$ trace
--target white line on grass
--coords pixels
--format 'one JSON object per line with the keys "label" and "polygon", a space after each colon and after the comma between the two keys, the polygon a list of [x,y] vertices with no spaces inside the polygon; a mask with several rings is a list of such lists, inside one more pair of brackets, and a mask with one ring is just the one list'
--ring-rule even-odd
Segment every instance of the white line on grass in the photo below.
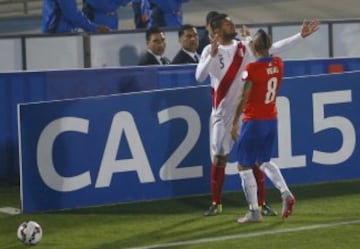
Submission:
{"label": "white line on grass", "polygon": [[241,239],[254,237],[267,235],[271,235],[284,233],[304,231],[325,228],[347,225],[360,224],[360,220],[355,220],[353,221],[348,221],[322,224],[307,226],[292,228],[279,229],[275,230],[267,231],[256,232],[243,234],[232,235],[217,237],[200,239],[194,240],[182,241],[169,243],[149,245],[150,246],[133,247],[127,249],[143,249],[166,248],[187,245],[195,244],[199,244],[213,242],[230,240],[237,239]]}
{"label": "white line on grass", "polygon": [[2,213],[12,215],[16,215],[20,214],[20,209],[12,207],[0,207],[0,213]]}

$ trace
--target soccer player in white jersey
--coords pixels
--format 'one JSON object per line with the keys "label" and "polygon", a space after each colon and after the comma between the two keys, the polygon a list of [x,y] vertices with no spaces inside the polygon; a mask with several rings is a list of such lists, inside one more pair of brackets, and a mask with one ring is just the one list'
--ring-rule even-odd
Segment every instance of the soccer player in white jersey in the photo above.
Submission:
{"label": "soccer player in white jersey", "polygon": [[[239,41],[234,39],[237,35],[234,23],[226,14],[220,14],[211,19],[211,26],[214,38],[212,42],[204,48],[199,62],[196,69],[196,79],[200,82],[204,81],[209,74],[211,81],[212,103],[212,110],[210,120],[210,149],[212,161],[211,172],[211,179],[210,183],[211,187],[212,201],[210,207],[203,215],[210,216],[216,215],[222,212],[221,194],[225,176],[225,168],[233,143],[230,132],[234,113],[240,96],[239,96],[244,83],[241,76],[245,66],[256,59],[254,55],[251,42]],[[317,30],[320,23],[316,20],[308,23],[304,22],[301,28],[301,32],[297,34],[273,44],[270,50],[271,54],[278,53],[297,43]]]}

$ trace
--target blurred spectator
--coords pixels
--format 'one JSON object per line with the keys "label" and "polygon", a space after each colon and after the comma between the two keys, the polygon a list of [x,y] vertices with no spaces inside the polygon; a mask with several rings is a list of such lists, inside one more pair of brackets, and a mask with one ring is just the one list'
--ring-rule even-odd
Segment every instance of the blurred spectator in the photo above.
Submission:
{"label": "blurred spectator", "polygon": [[97,24],[107,26],[113,30],[119,30],[119,19],[117,11],[120,6],[126,6],[132,0],[83,0],[83,12],[85,13],[89,20]]}
{"label": "blurred spectator", "polygon": [[107,32],[111,30],[108,27],[103,25],[97,25],[89,20],[84,14],[83,12],[77,9],[77,0],[43,0],[42,17],[42,32],[47,33],[78,32],[80,27],[83,31],[94,32]]}
{"label": "blurred spectator", "polygon": [[178,32],[179,43],[181,44],[181,48],[179,52],[177,53],[172,62],[172,64],[181,64],[194,63],[198,63],[200,57],[196,50],[198,50],[197,49],[199,45],[199,39],[198,35],[197,30],[193,25],[186,24],[181,27]]}
{"label": "blurred spectator", "polygon": [[210,26],[210,22],[213,17],[219,14],[217,11],[209,11],[206,17],[206,23],[205,30],[203,34],[200,39],[199,44],[197,51],[200,55],[202,51],[206,45],[210,44],[210,38],[212,35],[211,27]]}
{"label": "blurred spectator", "polygon": [[170,27],[174,28],[181,27],[182,23],[182,18],[183,14],[182,9],[182,4],[191,1],[189,0],[132,0],[133,5],[134,19],[135,24],[136,28],[164,27]]}
{"label": "blurred spectator", "polygon": [[146,31],[146,39],[147,51],[140,59],[140,61],[138,65],[163,65],[170,64],[170,60],[164,56],[164,54],[166,47],[165,34],[159,28],[155,27],[151,28]]}
{"label": "blurred spectator", "polygon": [[148,0],[151,4],[151,11],[152,11],[151,15],[150,26],[165,27],[179,28],[182,24],[183,15],[182,8],[182,4],[191,1],[189,0]]}
{"label": "blurred spectator", "polygon": [[132,5],[134,16],[134,20],[135,26],[137,29],[142,28],[146,28],[148,27],[150,23],[151,13],[150,3],[149,0],[132,0]]}

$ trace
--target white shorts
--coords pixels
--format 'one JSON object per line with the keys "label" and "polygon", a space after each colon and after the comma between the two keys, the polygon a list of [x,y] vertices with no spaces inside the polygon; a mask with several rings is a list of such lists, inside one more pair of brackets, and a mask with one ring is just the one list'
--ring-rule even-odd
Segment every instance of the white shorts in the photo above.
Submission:
{"label": "white shorts", "polygon": [[212,158],[216,155],[220,155],[224,156],[229,154],[234,144],[234,142],[231,136],[232,117],[230,116],[221,116],[211,115],[210,120],[210,146],[211,158]]}

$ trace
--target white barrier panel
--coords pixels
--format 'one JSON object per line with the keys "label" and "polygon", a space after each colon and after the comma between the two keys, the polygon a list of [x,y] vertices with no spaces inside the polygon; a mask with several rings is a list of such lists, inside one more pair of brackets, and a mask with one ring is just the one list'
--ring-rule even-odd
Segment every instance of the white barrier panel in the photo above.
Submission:
{"label": "white barrier panel", "polygon": [[82,36],[55,36],[53,37],[32,37],[26,38],[26,62],[28,70],[49,69],[59,69],[84,68],[84,57],[83,40]]}
{"label": "white barrier panel", "polygon": [[[90,36],[91,66],[92,68],[106,67],[129,66],[137,65],[141,56],[146,50],[146,43],[145,32],[138,33],[107,34]],[[181,47],[178,38],[178,31],[165,31],[166,43],[167,43],[165,52],[165,56],[172,60],[180,49]],[[255,27],[257,28],[250,28],[250,32],[253,34],[260,28],[268,31],[267,27]],[[238,30],[238,34],[240,34],[240,30]]]}
{"label": "white barrier panel", "polygon": [[8,38],[6,39],[0,39],[0,49],[1,53],[0,66],[0,72],[3,71],[7,71],[22,70],[22,51],[21,38]]}
{"label": "white barrier panel", "polygon": [[[21,38],[0,38],[0,50],[2,54],[0,58],[0,71],[22,70],[22,61],[26,59],[26,69],[34,70],[83,68],[85,65],[84,61],[88,59],[84,57],[83,34],[78,34],[69,36],[35,36],[24,37],[26,46],[26,58],[22,58],[21,47]],[[298,45],[281,53],[282,58],[286,60],[328,58],[332,56],[339,57],[356,57],[360,56],[360,45],[357,41],[359,40],[360,23],[355,21],[352,23],[324,23],[316,33],[300,42]],[[90,55],[89,62],[93,68],[137,65],[140,55],[146,51],[145,31],[136,31],[129,33],[97,34],[90,34]],[[300,31],[301,24],[287,25],[252,26],[250,30],[253,35],[257,29],[262,28],[266,30],[270,27],[274,42],[285,38]],[[176,30],[165,31],[166,35],[167,46],[165,54],[169,59],[173,59],[180,48]],[[332,26],[332,33],[328,32]]]}
{"label": "white barrier panel", "polygon": [[[295,46],[279,54],[284,59],[305,59],[324,58],[328,58],[329,54],[328,25],[324,24],[325,25],[321,25],[318,31],[305,39]],[[282,39],[286,38],[293,34],[300,32],[301,25],[294,25],[292,26],[283,26],[273,27],[272,31],[273,41],[278,41]]]}
{"label": "white barrier panel", "polygon": [[360,42],[359,44],[360,36],[360,23],[355,23],[353,24],[335,24],[333,25],[333,29],[334,37],[333,35],[334,43],[334,57],[355,57],[360,56]]}
{"label": "white barrier panel", "polygon": [[[140,57],[146,50],[146,42],[145,31],[140,33],[111,34],[95,35],[90,37],[91,66],[95,68],[104,67],[130,66],[138,64]],[[165,34],[167,44],[165,54],[171,61],[180,48],[177,36],[177,31],[166,31]]]}

